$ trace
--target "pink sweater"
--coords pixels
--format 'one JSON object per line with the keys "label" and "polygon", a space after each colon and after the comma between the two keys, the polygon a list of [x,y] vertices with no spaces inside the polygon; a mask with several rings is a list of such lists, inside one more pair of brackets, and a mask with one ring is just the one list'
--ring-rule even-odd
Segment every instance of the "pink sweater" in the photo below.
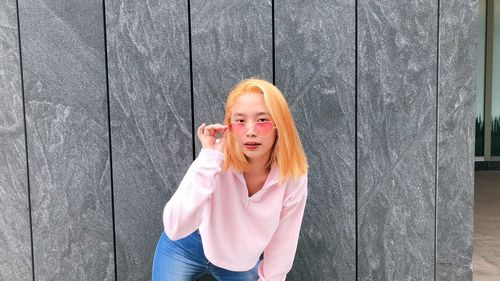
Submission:
{"label": "pink sweater", "polygon": [[285,181],[281,186],[278,184],[279,168],[274,164],[262,189],[248,198],[248,192],[243,174],[232,169],[221,171],[224,154],[216,150],[203,148],[187,172],[178,188],[164,208],[163,219],[165,232],[171,240],[177,240],[187,236],[199,228],[205,255],[210,262],[217,266],[233,271],[247,271],[254,267],[263,251],[265,256],[258,269],[259,281],[280,281],[285,280],[287,273],[291,270],[296,250],[307,197],[307,175]]}

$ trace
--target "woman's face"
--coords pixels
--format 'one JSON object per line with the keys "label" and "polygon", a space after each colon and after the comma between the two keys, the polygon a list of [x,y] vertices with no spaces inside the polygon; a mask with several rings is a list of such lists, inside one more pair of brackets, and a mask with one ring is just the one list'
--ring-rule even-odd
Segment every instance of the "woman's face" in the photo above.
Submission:
{"label": "woman's face", "polygon": [[274,128],[275,124],[265,104],[263,94],[257,93],[244,94],[237,98],[233,106],[231,116],[231,126],[230,130],[234,138],[236,143],[244,153],[250,161],[255,160],[266,162],[269,158],[271,154],[273,145],[276,138],[277,130]]}

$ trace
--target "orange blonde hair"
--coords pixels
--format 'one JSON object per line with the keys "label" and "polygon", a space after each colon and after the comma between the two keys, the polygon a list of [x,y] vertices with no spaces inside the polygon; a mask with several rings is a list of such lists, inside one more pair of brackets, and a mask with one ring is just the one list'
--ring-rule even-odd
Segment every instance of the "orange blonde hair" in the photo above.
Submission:
{"label": "orange blonde hair", "polygon": [[[277,136],[273,146],[271,155],[266,167],[276,162],[280,172],[279,181],[281,185],[286,178],[296,178],[307,173],[308,169],[307,159],[304,151],[291,113],[288,105],[284,97],[279,89],[271,83],[261,79],[251,78],[240,82],[232,89],[227,98],[224,124],[229,125],[231,121],[232,108],[237,98],[244,94],[254,93],[257,94],[263,94],[266,107],[267,107],[277,129]],[[246,171],[248,164],[245,156],[233,138],[232,134],[228,134],[224,150],[225,159],[222,168],[226,170],[231,167],[239,171]]]}

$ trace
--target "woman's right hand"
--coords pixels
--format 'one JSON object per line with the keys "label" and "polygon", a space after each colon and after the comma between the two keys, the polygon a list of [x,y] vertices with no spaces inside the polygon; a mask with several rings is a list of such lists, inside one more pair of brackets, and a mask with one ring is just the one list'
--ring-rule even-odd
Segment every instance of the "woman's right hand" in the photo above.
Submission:
{"label": "woman's right hand", "polygon": [[[219,124],[211,124],[207,126],[204,122],[197,130],[197,135],[200,141],[203,148],[208,148],[217,150],[223,153],[225,143],[228,132],[228,126]],[[220,133],[222,138],[217,139],[217,134]]]}

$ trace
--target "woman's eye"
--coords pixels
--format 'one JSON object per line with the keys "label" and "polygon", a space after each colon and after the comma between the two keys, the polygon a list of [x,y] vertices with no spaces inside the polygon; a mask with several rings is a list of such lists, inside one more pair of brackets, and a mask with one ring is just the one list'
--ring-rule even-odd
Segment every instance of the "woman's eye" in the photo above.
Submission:
{"label": "woman's eye", "polygon": [[241,119],[238,119],[234,121],[237,123],[242,123],[245,121]]}
{"label": "woman's eye", "polygon": [[264,119],[259,119],[258,122],[266,122],[269,120],[262,118]]}

